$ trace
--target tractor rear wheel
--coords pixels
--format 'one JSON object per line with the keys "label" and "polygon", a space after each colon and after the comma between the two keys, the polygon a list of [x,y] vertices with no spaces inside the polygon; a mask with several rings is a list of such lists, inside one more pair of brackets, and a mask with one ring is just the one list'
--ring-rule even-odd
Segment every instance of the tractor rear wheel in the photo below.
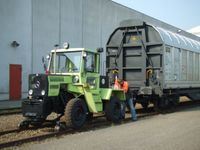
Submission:
{"label": "tractor rear wheel", "polygon": [[74,129],[78,129],[82,127],[84,124],[86,120],[87,116],[87,107],[84,100],[83,99],[75,98],[76,99],[71,99],[67,104],[65,110],[65,118],[66,126]]}
{"label": "tractor rear wheel", "polygon": [[105,114],[108,121],[111,121],[115,123],[119,123],[120,122],[122,118],[121,114],[122,114],[121,104],[119,99],[116,97],[111,97],[110,101],[107,102],[105,108]]}

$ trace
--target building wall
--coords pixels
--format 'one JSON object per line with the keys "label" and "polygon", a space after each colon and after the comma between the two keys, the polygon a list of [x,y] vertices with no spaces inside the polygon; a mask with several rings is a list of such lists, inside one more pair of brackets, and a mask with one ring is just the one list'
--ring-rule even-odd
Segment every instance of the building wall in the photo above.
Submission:
{"label": "building wall", "polygon": [[[0,58],[0,73],[1,71],[0,80],[0,99],[8,99],[9,85],[9,64],[22,64],[22,75],[23,81],[22,88],[22,92],[26,92],[28,87],[28,82],[27,84],[28,78],[28,74],[31,73],[31,49],[32,43],[31,44],[32,35],[31,37],[32,33],[31,6],[31,0],[1,0],[0,3],[0,49],[1,53]],[[12,41],[17,41],[20,45],[19,47],[15,47],[15,48],[11,46]]]}
{"label": "building wall", "polygon": [[60,8],[59,1],[57,0],[32,0],[32,50],[32,65],[31,63],[32,69],[32,73],[35,73],[44,72],[42,61],[42,56],[46,56],[54,46],[55,44],[59,44],[59,40],[60,20]]}
{"label": "building wall", "polygon": [[[62,45],[63,42],[69,42],[71,47],[84,47],[93,49],[99,47],[105,47],[107,41],[109,36],[112,32],[119,24],[119,22],[125,19],[141,19],[174,31],[178,29],[174,27],[153,18],[141,13],[108,0],[16,0],[1,0],[0,3],[0,47],[1,52],[4,52],[0,56],[0,67],[1,71],[0,80],[0,100],[4,100],[9,98],[9,64],[22,64],[23,71],[22,72],[22,92],[24,93],[23,98],[26,97],[28,86],[28,74],[33,73],[39,73],[44,72],[41,60],[54,46],[56,44]],[[105,73],[105,51],[102,56],[102,73]],[[12,41],[16,41],[20,43],[20,47],[14,48],[10,45]]]}

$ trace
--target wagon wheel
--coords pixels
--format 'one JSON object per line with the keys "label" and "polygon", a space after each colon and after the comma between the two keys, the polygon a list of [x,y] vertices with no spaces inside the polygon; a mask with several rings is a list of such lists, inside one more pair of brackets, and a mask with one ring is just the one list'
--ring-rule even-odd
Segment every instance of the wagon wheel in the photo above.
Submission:
{"label": "wagon wheel", "polygon": [[171,105],[170,100],[168,98],[164,97],[159,97],[161,98],[156,98],[153,103],[154,103],[154,110],[160,113],[167,113],[171,111],[171,107],[170,109]]}
{"label": "wagon wheel", "polygon": [[144,109],[147,110],[148,108],[149,103],[147,102],[142,102],[141,104]]}
{"label": "wagon wheel", "polygon": [[84,124],[86,120],[87,116],[87,107],[84,100],[83,99],[75,98],[76,99],[71,99],[67,104],[65,110],[65,121],[67,126],[71,128],[77,129],[81,128]]}

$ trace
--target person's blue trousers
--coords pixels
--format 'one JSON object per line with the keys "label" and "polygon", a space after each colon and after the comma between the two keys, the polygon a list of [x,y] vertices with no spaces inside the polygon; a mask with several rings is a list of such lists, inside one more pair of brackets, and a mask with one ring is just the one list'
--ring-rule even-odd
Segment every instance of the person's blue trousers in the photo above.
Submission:
{"label": "person's blue trousers", "polygon": [[132,119],[134,121],[138,120],[137,119],[135,108],[133,104],[133,98],[131,98],[127,100],[128,104],[130,108]]}

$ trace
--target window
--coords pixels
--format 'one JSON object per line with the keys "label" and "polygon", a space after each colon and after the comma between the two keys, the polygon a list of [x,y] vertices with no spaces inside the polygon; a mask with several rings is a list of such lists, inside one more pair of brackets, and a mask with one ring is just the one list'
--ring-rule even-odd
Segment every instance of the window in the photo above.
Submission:
{"label": "window", "polygon": [[[52,54],[52,57],[50,65],[50,72],[53,73],[53,72],[56,73],[62,73],[75,72],[79,72],[80,70],[81,63],[81,59],[82,53],[80,52],[57,52],[55,58],[55,53]],[[56,63],[55,61],[56,59]]]}
{"label": "window", "polygon": [[90,72],[94,72],[95,70],[95,55],[91,53],[87,53],[87,55],[85,61],[86,61],[85,66],[86,71]]}

